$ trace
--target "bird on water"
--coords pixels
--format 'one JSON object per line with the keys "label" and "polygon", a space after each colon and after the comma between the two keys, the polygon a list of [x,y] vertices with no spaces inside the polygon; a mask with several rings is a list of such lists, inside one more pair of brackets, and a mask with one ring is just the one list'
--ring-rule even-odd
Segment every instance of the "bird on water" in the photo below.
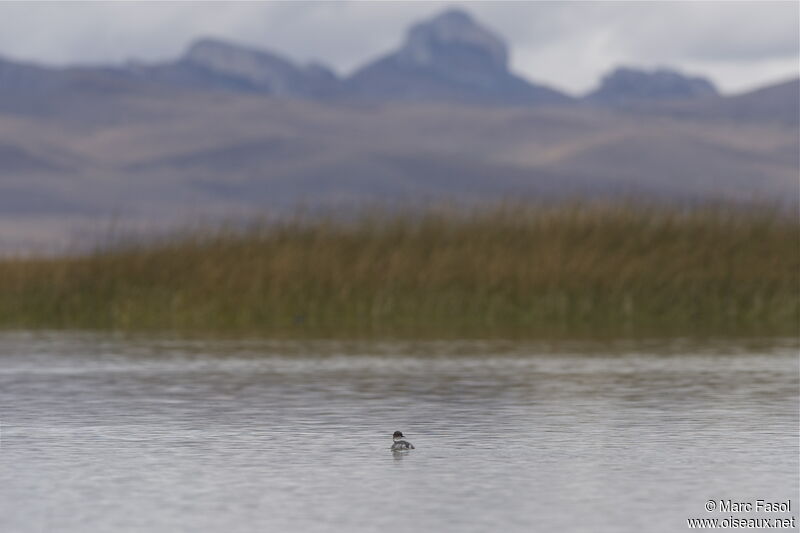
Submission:
{"label": "bird on water", "polygon": [[391,451],[400,451],[414,449],[416,448],[409,442],[403,439],[405,438],[401,431],[395,431],[393,435],[393,443],[391,447]]}

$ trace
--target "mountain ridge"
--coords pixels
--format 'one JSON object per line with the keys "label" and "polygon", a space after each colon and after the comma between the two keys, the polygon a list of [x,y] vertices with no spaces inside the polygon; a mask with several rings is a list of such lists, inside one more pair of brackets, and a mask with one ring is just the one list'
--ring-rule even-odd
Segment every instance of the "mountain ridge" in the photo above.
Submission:
{"label": "mountain ridge", "polygon": [[10,92],[9,79],[26,91],[54,91],[88,76],[111,83],[141,83],[196,90],[221,90],[332,102],[447,101],[469,104],[514,105],[568,105],[578,103],[623,107],[642,102],[687,101],[718,94],[712,83],[702,76],[686,75],[673,68],[651,70],[632,67],[618,67],[605,75],[596,88],[574,97],[546,83],[532,82],[510,71],[508,67],[509,48],[500,35],[483,26],[463,9],[449,9],[431,18],[414,24],[408,29],[404,42],[394,51],[367,62],[348,76],[340,77],[329,67],[319,62],[302,65],[281,54],[216,38],[202,37],[191,42],[182,55],[172,60],[147,64],[131,61],[124,65],[52,67],[0,58],[0,93]]}

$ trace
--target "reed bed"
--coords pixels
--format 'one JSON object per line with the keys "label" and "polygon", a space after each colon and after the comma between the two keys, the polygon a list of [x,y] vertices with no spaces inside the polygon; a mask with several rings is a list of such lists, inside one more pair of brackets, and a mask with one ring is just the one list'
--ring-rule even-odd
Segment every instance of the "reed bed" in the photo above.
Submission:
{"label": "reed bed", "polygon": [[571,205],[554,207],[506,207],[468,212],[374,213],[347,220],[303,218],[254,225],[246,229],[208,228],[156,240],[113,244],[83,255],[48,258],[10,258],[0,261],[0,328],[75,328],[136,330],[235,331],[321,335],[491,335],[495,333],[522,335],[796,335],[800,316],[800,223],[795,215],[767,209]]}

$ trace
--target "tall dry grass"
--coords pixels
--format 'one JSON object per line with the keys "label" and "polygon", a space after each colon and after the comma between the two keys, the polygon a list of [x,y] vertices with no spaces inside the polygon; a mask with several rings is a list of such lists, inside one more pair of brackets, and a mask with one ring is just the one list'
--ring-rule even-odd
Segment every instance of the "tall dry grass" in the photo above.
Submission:
{"label": "tall dry grass", "polygon": [[77,257],[0,260],[0,326],[7,328],[91,328],[199,330],[336,334],[443,334],[490,335],[494,332],[524,334],[662,334],[677,335],[737,333],[795,335],[800,315],[800,224],[796,217],[765,209],[710,208],[686,210],[629,206],[606,207],[573,205],[554,208],[506,207],[464,214],[441,212],[397,215],[366,214],[355,221],[301,219],[260,225],[246,230],[215,229],[156,241],[108,247]]}

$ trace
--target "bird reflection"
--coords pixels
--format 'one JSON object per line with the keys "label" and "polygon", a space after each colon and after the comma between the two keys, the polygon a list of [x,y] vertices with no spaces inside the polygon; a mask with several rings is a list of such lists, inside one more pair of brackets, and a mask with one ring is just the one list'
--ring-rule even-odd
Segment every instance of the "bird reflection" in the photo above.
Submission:
{"label": "bird reflection", "polygon": [[409,454],[407,450],[399,451],[393,450],[392,452],[393,458],[395,461],[399,461],[405,459],[405,457]]}

